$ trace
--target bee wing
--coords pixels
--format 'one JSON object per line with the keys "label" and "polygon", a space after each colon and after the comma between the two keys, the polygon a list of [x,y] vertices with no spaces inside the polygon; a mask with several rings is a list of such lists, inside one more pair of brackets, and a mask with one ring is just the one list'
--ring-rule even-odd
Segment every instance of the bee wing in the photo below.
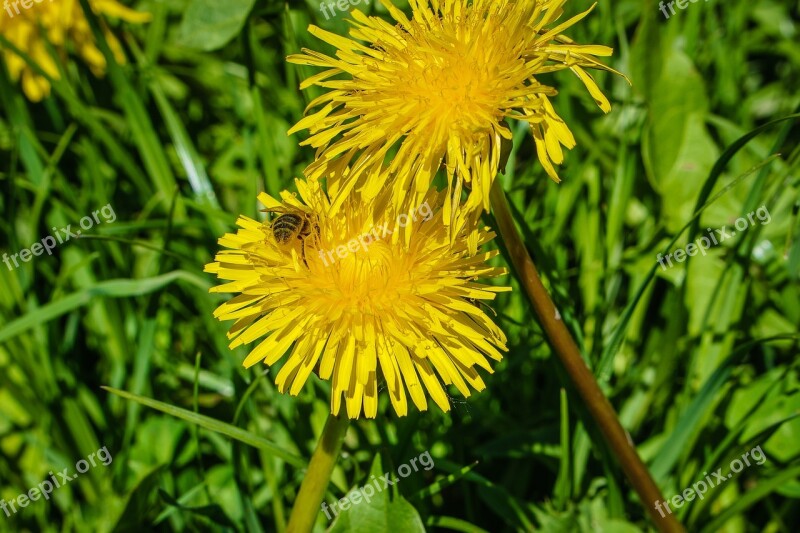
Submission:
{"label": "bee wing", "polygon": [[260,209],[261,212],[269,213],[273,213],[288,214],[293,212],[292,210],[282,207],[272,207],[274,208],[270,208]]}
{"label": "bee wing", "polygon": [[261,212],[271,213],[288,214],[292,214],[297,215],[303,217],[309,217],[313,214],[306,208],[301,209],[293,206],[291,207],[278,206],[271,208],[260,209]]}

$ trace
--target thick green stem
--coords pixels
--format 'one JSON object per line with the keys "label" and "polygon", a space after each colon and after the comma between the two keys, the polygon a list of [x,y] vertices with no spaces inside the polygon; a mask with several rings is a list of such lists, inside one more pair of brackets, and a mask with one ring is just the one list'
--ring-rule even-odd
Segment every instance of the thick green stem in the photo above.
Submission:
{"label": "thick green stem", "polygon": [[600,430],[631,484],[654,522],[660,531],[669,533],[685,531],[679,521],[670,513],[660,514],[655,507],[656,502],[665,501],[647,468],[640,458],[628,434],[623,428],[613,407],[601,390],[594,376],[585,363],[577,346],[545,288],[513,220],[506,197],[499,179],[496,179],[491,190],[491,201],[499,232],[505,244],[514,267],[555,353],[559,358],[584,402],[586,407]]}
{"label": "thick green stem", "polygon": [[338,416],[329,415],[324,428],[310,462],[291,513],[286,531],[290,533],[310,533],[321,509],[321,504],[333,470],[338,458],[349,422],[349,418],[344,413]]}

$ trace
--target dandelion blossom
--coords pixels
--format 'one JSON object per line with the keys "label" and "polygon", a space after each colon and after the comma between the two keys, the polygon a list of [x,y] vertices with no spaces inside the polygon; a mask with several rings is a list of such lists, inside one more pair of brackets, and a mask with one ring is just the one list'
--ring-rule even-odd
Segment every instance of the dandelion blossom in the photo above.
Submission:
{"label": "dandelion blossom", "polygon": [[[572,134],[549,101],[558,91],[540,82],[538,76],[567,68],[580,78],[599,107],[607,113],[611,106],[585,68],[595,68],[616,72],[598,62],[595,56],[611,56],[611,47],[576,44],[561,33],[587,15],[591,9],[557,25],[564,0],[409,0],[413,14],[411,20],[387,0],[380,0],[398,24],[394,26],[377,17],[368,17],[358,10],[352,11],[351,40],[311,25],[309,32],[338,49],[335,58],[309,49],[288,58],[290,62],[326,69],[302,82],[301,89],[314,85],[329,90],[309,104],[306,116],[289,133],[307,129],[311,135],[303,144],[317,148],[317,159],[306,171],[309,177],[338,176],[341,169],[350,164],[355,174],[367,176],[363,185],[367,198],[380,190],[379,170],[390,150],[397,148],[389,169],[402,178],[393,185],[397,203],[411,192],[417,199],[425,194],[443,159],[452,194],[456,202],[465,183],[472,188],[466,207],[489,209],[489,190],[501,164],[502,144],[512,138],[504,119],[511,118],[529,123],[541,163],[552,180],[560,181],[553,165],[563,163],[562,146],[570,149],[576,144]],[[356,186],[332,181],[331,189]]]}
{"label": "dandelion blossom", "polygon": [[[49,77],[60,79],[59,69],[47,48],[49,42],[59,53],[65,53],[68,41],[96,76],[103,76],[106,68],[105,58],[95,45],[93,35],[78,0],[49,0],[35,3],[26,9],[18,3],[6,2],[5,12],[0,12],[0,33],[14,45],[33,59]],[[3,55],[13,81],[21,79],[23,91],[30,101],[38,102],[50,94],[50,85],[47,79],[37,74],[13,50],[5,49]],[[88,0],[95,14],[115,17],[133,23],[142,23],[150,20],[150,14],[133,11],[113,0]],[[125,63],[125,57],[118,41],[108,30],[104,30],[105,37],[119,63]]]}
{"label": "dandelion blossom", "polygon": [[[240,216],[238,233],[225,235],[219,243],[226,248],[205,269],[229,283],[212,288],[212,292],[239,294],[214,311],[219,320],[235,320],[228,334],[232,349],[262,339],[243,361],[246,368],[263,361],[270,367],[283,361],[275,379],[279,390],[297,396],[312,372],[331,383],[331,413],[339,414],[343,397],[348,417],[376,417],[379,391],[385,389],[398,416],[407,415],[406,392],[419,410],[427,410],[427,395],[444,411],[449,411],[448,385],[452,385],[465,397],[486,387],[476,367],[492,373],[491,360],[500,361],[507,339],[479,304],[492,301],[497,292],[511,289],[480,283],[479,279],[504,275],[506,270],[486,264],[497,251],[469,254],[464,239],[457,238],[453,244],[441,217],[444,194],[431,190],[419,207],[401,211],[393,208],[385,193],[367,202],[357,194],[349,194],[338,211],[317,180],[297,181],[300,198],[285,192],[281,202],[263,193],[259,198],[273,218],[263,222]],[[480,245],[495,237],[485,230],[479,232]]]}

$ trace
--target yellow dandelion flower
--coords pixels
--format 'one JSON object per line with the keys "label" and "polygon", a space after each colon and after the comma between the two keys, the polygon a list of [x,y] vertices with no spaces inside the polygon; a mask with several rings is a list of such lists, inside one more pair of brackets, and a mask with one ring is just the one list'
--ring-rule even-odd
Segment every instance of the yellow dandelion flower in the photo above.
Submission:
{"label": "yellow dandelion flower", "polygon": [[[418,200],[426,191],[444,159],[452,195],[457,200],[464,181],[472,186],[466,209],[489,208],[489,190],[501,163],[501,144],[512,137],[504,122],[507,117],[529,123],[542,166],[555,182],[559,180],[553,165],[563,163],[562,145],[570,150],[576,143],[567,125],[555,111],[549,99],[557,90],[539,82],[537,76],[568,68],[580,78],[602,111],[609,112],[610,104],[585,68],[594,68],[617,72],[598,62],[595,56],[611,56],[611,47],[576,44],[561,33],[587,15],[591,9],[557,25],[565,0],[409,0],[413,14],[411,20],[387,0],[380,0],[398,24],[392,25],[378,17],[368,17],[358,10],[352,11],[352,40],[310,25],[309,32],[338,49],[334,58],[308,49],[287,59],[291,62],[326,69],[302,82],[301,89],[316,85],[329,91],[309,104],[306,117],[291,129],[289,134],[306,129],[312,134],[302,144],[317,148],[317,159],[306,171],[309,177],[336,176],[348,165],[358,175],[365,175],[364,192],[368,198],[385,186],[378,178],[385,156],[397,148],[388,169],[399,178],[393,188],[399,203],[411,190]],[[329,191],[357,186],[353,183],[341,184],[334,178]]]}
{"label": "yellow dandelion flower", "polygon": [[[91,30],[78,0],[26,0],[22,2],[6,2],[0,15],[0,33],[19,49],[25,52],[52,78],[59,79],[60,75],[54,59],[48,51],[46,43],[52,44],[59,53],[65,53],[68,41],[88,65],[94,74],[99,77],[105,73],[106,65],[105,58],[95,44]],[[13,81],[21,79],[23,90],[30,101],[38,102],[50,94],[50,84],[46,79],[32,71],[25,62],[9,48],[2,52]],[[151,15],[134,11],[112,0],[88,0],[95,14],[116,17],[135,24],[150,21]],[[125,63],[125,58],[118,40],[105,28],[104,34],[118,62]]]}
{"label": "yellow dandelion flower", "polygon": [[[426,392],[442,410],[449,411],[449,400],[445,386],[452,385],[465,397],[486,387],[476,367],[492,372],[489,360],[501,361],[507,338],[478,304],[495,299],[495,293],[511,289],[483,284],[477,280],[506,274],[504,269],[487,265],[497,251],[469,254],[461,238],[452,243],[440,209],[445,195],[431,190],[419,207],[401,212],[392,206],[386,193],[366,202],[357,194],[350,194],[340,210],[332,209],[332,200],[316,180],[297,181],[300,199],[284,191],[281,202],[263,193],[258,198],[272,215],[272,221],[261,222],[241,215],[238,221],[239,231],[219,239],[224,248],[204,270],[230,282],[211,289],[212,293],[241,293],[214,311],[219,320],[236,320],[228,334],[232,349],[266,336],[249,354],[243,363],[246,368],[262,361],[271,367],[284,359],[275,379],[278,390],[297,396],[313,371],[323,380],[331,380],[331,413],[338,414],[344,397],[348,416],[376,416],[379,388],[385,387],[398,416],[407,415],[406,389],[418,410],[427,410]],[[479,233],[481,245],[495,236],[485,229]]]}

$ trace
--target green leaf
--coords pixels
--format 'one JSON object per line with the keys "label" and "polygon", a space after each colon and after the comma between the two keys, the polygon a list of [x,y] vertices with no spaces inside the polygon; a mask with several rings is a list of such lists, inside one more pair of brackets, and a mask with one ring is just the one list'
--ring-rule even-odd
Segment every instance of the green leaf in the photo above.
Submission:
{"label": "green leaf", "polygon": [[708,103],[702,78],[695,68],[690,58],[675,48],[668,47],[658,84],[659,90],[654,92],[649,111],[650,118],[646,132],[642,139],[645,165],[651,183],[661,196],[663,222],[670,232],[678,230],[693,213],[693,203],[716,159],[717,149],[704,124]]}
{"label": "green leaf", "polygon": [[190,507],[182,505],[178,500],[162,489],[159,489],[158,492],[162,500],[169,505],[177,508],[183,511],[201,516],[207,518],[217,525],[236,530],[236,526],[226,514],[219,504],[213,504],[195,507]]}
{"label": "green leaf", "polygon": [[[404,498],[398,494],[390,498],[391,491],[388,487],[382,490],[375,489],[375,495],[366,501],[364,492],[359,490],[363,487],[357,487],[346,496],[350,498],[355,495],[361,503],[355,503],[352,499],[348,509],[340,511],[328,533],[349,533],[353,532],[376,533],[401,531],[405,533],[426,532],[425,527],[416,509]],[[371,473],[377,478],[383,475],[379,453],[372,464]],[[370,486],[376,488],[371,476],[369,482],[363,488]],[[398,479],[393,474],[391,479]]]}
{"label": "green leaf", "polygon": [[741,436],[742,440],[752,439],[754,435],[760,434],[763,430],[776,424],[781,423],[777,431],[764,445],[772,460],[782,463],[786,463],[800,456],[800,419],[796,418],[785,423],[783,421],[800,414],[800,393],[794,393],[777,395],[762,402],[751,416],[751,422]]}
{"label": "green leaf", "polygon": [[154,518],[153,514],[158,508],[158,502],[155,496],[164,465],[157,467],[144,476],[131,492],[127,502],[113,529],[113,533],[131,533],[147,529],[151,525]]}
{"label": "green leaf", "polygon": [[223,2],[212,0],[191,0],[179,27],[176,44],[181,46],[203,51],[211,51],[221,48],[239,34],[256,0],[227,0]]}

